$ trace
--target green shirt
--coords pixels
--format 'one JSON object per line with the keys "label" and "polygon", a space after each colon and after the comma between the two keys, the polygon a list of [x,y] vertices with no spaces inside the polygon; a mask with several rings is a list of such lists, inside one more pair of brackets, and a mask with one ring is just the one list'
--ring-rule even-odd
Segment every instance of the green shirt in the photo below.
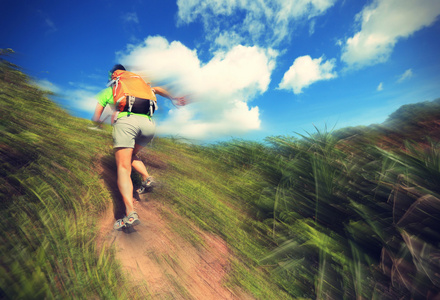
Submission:
{"label": "green shirt", "polygon": [[[112,108],[114,108],[113,91],[111,87],[104,88],[96,97],[98,101],[98,102],[101,106],[105,107],[108,105],[112,106]],[[130,113],[125,111],[119,113],[117,118],[120,118],[124,116],[126,116]],[[132,113],[130,114],[143,116],[150,119],[151,119],[149,115],[144,114]]]}

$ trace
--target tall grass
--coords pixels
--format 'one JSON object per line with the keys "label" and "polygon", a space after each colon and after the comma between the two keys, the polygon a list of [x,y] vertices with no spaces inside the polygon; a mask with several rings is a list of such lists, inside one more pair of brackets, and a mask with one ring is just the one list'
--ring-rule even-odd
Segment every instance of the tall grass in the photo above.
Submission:
{"label": "tall grass", "polygon": [[[156,139],[150,152],[166,159],[167,169],[159,175],[165,184],[160,190],[160,199],[185,218],[176,220],[168,216],[173,228],[196,246],[204,246],[193,230],[194,225],[224,238],[234,255],[230,262],[228,286],[239,286],[258,299],[433,299],[440,296],[440,238],[438,227],[440,216],[440,154],[438,141],[425,139],[423,144],[407,143],[400,149],[389,145],[403,145],[403,141],[388,142],[386,150],[379,148],[381,133],[355,130],[354,135],[315,129],[316,133],[305,134],[298,138],[287,136],[269,137],[265,143],[238,140],[207,146],[194,146],[171,139]],[[15,66],[2,58],[0,62],[0,164],[0,216],[2,220],[0,227],[0,297],[29,299],[54,298],[112,298],[139,297],[125,280],[111,249],[96,250],[95,231],[96,218],[112,196],[100,182],[98,157],[112,159],[108,145],[109,131],[89,133],[86,128],[88,122],[71,117],[48,100],[45,94],[30,84],[28,78]]]}
{"label": "tall grass", "polygon": [[[244,187],[241,180],[231,187],[251,209],[255,219],[265,224],[270,224],[272,231],[267,233],[279,245],[260,262],[264,265],[277,265],[273,270],[273,279],[294,297],[326,299],[389,299],[432,298],[440,295],[439,274],[440,264],[438,260],[440,235],[438,229],[440,223],[439,180],[439,144],[434,142],[424,146],[408,143],[403,150],[384,150],[375,146],[375,141],[367,136],[360,143],[339,139],[332,132],[318,131],[298,139],[290,137],[270,137],[268,146],[237,141],[211,149],[219,161],[229,167],[231,171],[259,180]],[[261,153],[250,164],[251,153]],[[242,192],[251,187],[252,192]]]}
{"label": "tall grass", "polygon": [[[278,287],[265,270],[258,267],[258,260],[269,253],[267,246],[271,239],[266,236],[269,227],[248,217],[247,212],[249,208],[239,201],[241,196],[232,189],[238,179],[242,184],[242,192],[252,190],[248,184],[254,184],[255,177],[247,178],[241,171],[251,175],[249,168],[254,160],[248,156],[246,164],[240,164],[240,170],[229,172],[229,168],[214,158],[217,151],[208,147],[196,146],[177,142],[170,139],[162,139],[153,146],[154,151],[166,157],[168,164],[168,168],[161,176],[161,181],[165,182],[166,188],[160,189],[161,197],[164,202],[180,215],[184,217],[197,227],[220,236],[226,241],[232,253],[226,284],[233,289],[238,286],[258,299],[286,299],[290,297]],[[180,223],[178,232],[192,243],[196,242],[204,243],[194,239],[195,234],[190,234],[193,226]],[[258,150],[254,154],[254,159],[259,156]],[[228,157],[232,164],[234,157]],[[240,149],[246,150],[246,146]]]}
{"label": "tall grass", "polygon": [[121,298],[128,294],[127,289],[121,288],[124,280],[117,262],[113,259],[112,250],[103,248],[98,252],[96,248],[95,227],[99,214],[110,200],[109,194],[100,182],[98,172],[92,168],[98,165],[97,156],[111,155],[105,146],[108,133],[98,133],[91,135],[87,128],[88,122],[71,117],[48,99],[45,94],[31,84],[29,78],[20,71],[18,67],[1,58],[0,63],[0,108],[2,112],[0,120],[0,161],[1,165],[0,190],[0,229],[2,233],[0,239],[0,297],[12,299]]}
{"label": "tall grass", "polygon": [[[105,299],[142,298],[142,292],[131,288],[114,257],[113,249],[96,249],[96,223],[100,213],[111,200],[111,194],[101,182],[99,172],[101,162],[113,160],[110,144],[111,137],[108,129],[100,132],[86,130],[89,122],[72,117],[48,100],[47,95],[29,83],[29,79],[17,67],[4,60],[0,60],[0,107],[2,114],[0,121],[0,158],[1,168],[0,189],[1,202],[0,213],[2,234],[0,238],[0,297],[15,299],[87,299],[94,298]],[[222,236],[231,246],[234,254],[231,258],[229,276],[226,283],[233,291],[237,285],[247,293],[262,299],[279,299],[288,298],[287,294],[273,283],[266,271],[258,268],[258,259],[268,253],[267,247],[266,226],[255,221],[243,214],[244,208],[231,201],[238,197],[229,187],[241,173],[229,174],[224,166],[205,153],[204,149],[180,143],[173,139],[155,139],[151,152],[166,159],[166,170],[160,177],[160,181],[166,183],[160,190],[160,198],[186,219],[165,216],[178,233],[198,247],[204,247],[198,233],[193,232],[194,225]],[[254,158],[245,163],[249,167],[259,159],[256,151]],[[252,184],[254,179],[247,181]]]}

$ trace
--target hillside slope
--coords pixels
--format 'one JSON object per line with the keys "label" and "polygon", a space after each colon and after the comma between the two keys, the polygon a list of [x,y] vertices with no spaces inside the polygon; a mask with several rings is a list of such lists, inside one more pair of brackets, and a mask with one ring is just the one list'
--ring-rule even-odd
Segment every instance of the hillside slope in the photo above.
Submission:
{"label": "hillside slope", "polygon": [[104,298],[119,298],[127,294],[127,290],[119,289],[118,282],[122,280],[122,274],[115,261],[111,257],[111,252],[106,250],[98,253],[96,248],[94,224],[97,216],[108,203],[111,194],[102,187],[96,169],[100,163],[95,157],[111,155],[106,142],[108,134],[103,132],[91,135],[87,128],[88,122],[72,117],[49,100],[43,92],[31,84],[26,76],[15,66],[4,59],[0,59],[0,108],[2,112],[0,119],[0,166],[1,230],[0,253],[1,257],[0,272],[0,298],[13,299],[69,298],[82,298],[86,296]]}
{"label": "hillside slope", "polygon": [[359,142],[373,142],[382,147],[391,149],[404,148],[405,141],[412,141],[419,144],[429,145],[428,137],[435,140],[440,140],[440,98],[433,101],[428,101],[404,105],[390,115],[384,123],[380,124],[375,124],[368,126],[361,126],[344,128],[335,133],[340,139],[348,139]]}
{"label": "hillside slope", "polygon": [[[206,146],[190,145],[171,138],[157,139],[139,155],[160,184],[153,192],[137,197],[136,206],[143,224],[129,231],[116,232],[112,230],[113,220],[120,217],[123,208],[121,198],[115,184],[116,170],[111,143],[111,130],[109,126],[100,131],[89,131],[90,122],[72,117],[53,103],[15,66],[0,59],[0,173],[1,221],[0,254],[0,298],[13,299],[69,298],[240,299],[437,299],[440,295],[440,234],[438,228],[440,220],[440,192],[439,101],[404,107],[391,117],[390,122],[376,126],[347,128],[334,133],[319,130],[300,139],[288,136],[268,137],[266,143],[237,140]],[[135,185],[139,184],[139,177],[134,173],[132,178]],[[408,111],[418,113],[407,119]]]}
{"label": "hillside slope", "polygon": [[[204,158],[193,155],[192,150],[176,141],[156,139],[153,146],[143,155],[151,171],[163,185],[136,204],[143,223],[133,232],[113,232],[112,227],[115,217],[121,209],[120,195],[115,188],[116,173],[111,143],[111,128],[107,127],[101,132],[88,129],[90,122],[72,117],[48,99],[46,94],[31,84],[18,67],[3,59],[0,62],[0,108],[2,112],[0,120],[1,207],[0,274],[0,298],[13,299],[72,298],[103,298],[118,299],[128,297],[162,299],[177,298],[192,299],[275,298],[280,299],[288,297],[274,284],[266,272],[257,268],[256,259],[268,251],[241,228],[251,222],[240,211],[227,207],[218,200],[219,195],[203,183],[217,176],[224,177],[224,173],[191,164]],[[174,205],[175,196],[204,202],[204,197],[210,197],[209,205],[218,206],[210,210],[194,212],[202,208],[194,204],[186,210]],[[201,223],[194,223],[188,216],[196,212]],[[213,167],[216,163],[209,160],[203,161]],[[226,239],[234,240],[231,246]]]}

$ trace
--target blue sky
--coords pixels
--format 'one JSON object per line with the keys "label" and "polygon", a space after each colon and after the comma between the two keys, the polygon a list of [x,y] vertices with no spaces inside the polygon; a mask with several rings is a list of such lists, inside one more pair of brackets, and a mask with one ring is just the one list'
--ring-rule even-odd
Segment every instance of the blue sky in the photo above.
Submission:
{"label": "blue sky", "polygon": [[384,122],[387,116],[404,104],[433,100],[440,97],[440,1],[436,0],[228,0],[186,0],[82,1],[1,0],[2,11],[0,39],[0,48],[12,48],[16,53],[12,60],[34,79],[37,84],[58,94],[54,99],[75,116],[90,119],[96,103],[94,96],[106,85],[109,69],[116,63],[123,63],[129,70],[137,72],[154,85],[164,85],[177,96],[188,95],[192,103],[182,108],[173,107],[168,100],[160,99],[157,116],[158,134],[185,137],[201,142],[238,138],[261,140],[268,136],[313,132],[315,127],[338,128]]}

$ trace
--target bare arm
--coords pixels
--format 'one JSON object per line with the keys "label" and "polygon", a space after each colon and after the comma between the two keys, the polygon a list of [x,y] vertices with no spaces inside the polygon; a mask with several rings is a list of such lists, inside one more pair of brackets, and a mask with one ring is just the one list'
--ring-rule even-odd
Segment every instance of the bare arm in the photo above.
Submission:
{"label": "bare arm", "polygon": [[187,101],[185,97],[173,97],[168,91],[161,87],[154,87],[152,88],[155,92],[155,93],[172,101],[176,101],[176,104],[182,106],[187,104]]}
{"label": "bare arm", "polygon": [[97,103],[97,105],[96,105],[94,114],[92,118],[92,121],[97,122],[101,121],[100,120],[100,118],[103,112],[104,108],[101,104]]}

